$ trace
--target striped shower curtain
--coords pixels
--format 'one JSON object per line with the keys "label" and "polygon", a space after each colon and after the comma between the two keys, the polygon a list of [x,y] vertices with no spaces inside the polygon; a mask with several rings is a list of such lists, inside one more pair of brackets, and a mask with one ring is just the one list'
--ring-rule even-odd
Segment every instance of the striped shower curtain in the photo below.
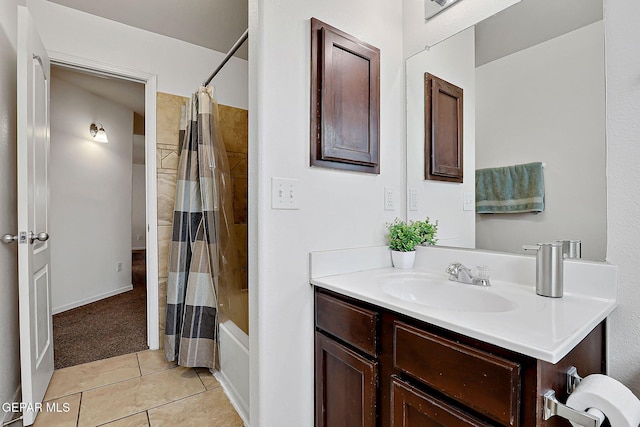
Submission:
{"label": "striped shower curtain", "polygon": [[178,169],[167,290],[166,325],[164,346],[166,359],[187,367],[206,367],[212,369],[218,369],[218,309],[221,304],[220,294],[226,294],[223,288],[233,272],[231,259],[234,255],[229,234],[229,225],[231,194],[228,163],[218,124],[217,107],[210,88],[201,87],[183,109],[180,133],[180,157]]}

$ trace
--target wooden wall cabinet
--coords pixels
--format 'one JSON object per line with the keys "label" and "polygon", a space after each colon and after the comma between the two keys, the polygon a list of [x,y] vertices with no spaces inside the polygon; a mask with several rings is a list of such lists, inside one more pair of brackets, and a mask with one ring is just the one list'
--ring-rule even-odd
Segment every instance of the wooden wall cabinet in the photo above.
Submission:
{"label": "wooden wall cabinet", "polygon": [[560,362],[552,364],[498,347],[350,298],[316,287],[316,350],[315,373],[316,427],[470,427],[502,426],[507,427],[571,427],[570,422],[558,417],[543,421],[543,393],[553,388],[559,400],[566,401],[566,370],[574,365],[582,376],[605,372],[605,323],[599,325]]}
{"label": "wooden wall cabinet", "polygon": [[425,72],[425,179],[463,183],[463,89],[433,75]]}
{"label": "wooden wall cabinet", "polygon": [[311,27],[311,165],[379,174],[379,131],[380,97],[379,81],[380,77],[380,53],[379,49],[312,17]]}

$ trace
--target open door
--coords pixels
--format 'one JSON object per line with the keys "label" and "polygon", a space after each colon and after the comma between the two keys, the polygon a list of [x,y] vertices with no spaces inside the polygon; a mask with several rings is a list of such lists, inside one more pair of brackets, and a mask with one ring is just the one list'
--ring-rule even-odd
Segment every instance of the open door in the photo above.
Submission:
{"label": "open door", "polygon": [[54,370],[50,275],[50,246],[48,240],[48,205],[49,105],[50,61],[27,8],[19,6],[18,15],[17,83],[17,154],[18,214],[18,272],[22,400],[25,405],[23,424],[27,426],[33,424]]}

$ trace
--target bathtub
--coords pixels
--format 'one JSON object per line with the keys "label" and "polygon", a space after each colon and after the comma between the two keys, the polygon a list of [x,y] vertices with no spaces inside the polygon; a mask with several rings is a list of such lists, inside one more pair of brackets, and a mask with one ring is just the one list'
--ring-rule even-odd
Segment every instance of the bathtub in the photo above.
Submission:
{"label": "bathtub", "polygon": [[245,426],[249,427],[249,340],[249,336],[231,321],[221,319],[219,327],[220,353],[220,371],[214,374],[223,387],[231,402],[244,422]]}

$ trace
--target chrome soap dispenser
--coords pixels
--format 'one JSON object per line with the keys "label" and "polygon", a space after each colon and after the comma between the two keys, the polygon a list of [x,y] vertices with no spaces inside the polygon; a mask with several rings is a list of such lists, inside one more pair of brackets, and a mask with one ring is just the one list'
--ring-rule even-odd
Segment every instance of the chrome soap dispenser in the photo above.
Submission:
{"label": "chrome soap dispenser", "polygon": [[539,243],[535,245],[524,245],[523,249],[537,252],[536,257],[536,293],[541,296],[559,298],[563,296],[563,247],[562,242],[554,242],[552,243]]}

